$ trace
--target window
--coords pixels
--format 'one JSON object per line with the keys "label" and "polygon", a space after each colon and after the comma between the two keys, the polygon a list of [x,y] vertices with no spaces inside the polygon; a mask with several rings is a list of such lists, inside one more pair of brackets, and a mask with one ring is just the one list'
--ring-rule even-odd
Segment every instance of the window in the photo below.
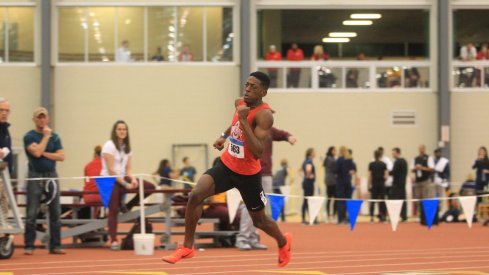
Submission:
{"label": "window", "polygon": [[233,45],[234,41],[233,22],[233,9],[229,7],[219,7],[154,6],[150,7],[60,7],[58,16],[59,46],[58,61],[63,62],[105,62],[109,61],[124,62],[156,62],[160,61],[179,62],[220,62],[233,61]]}
{"label": "window", "polygon": [[0,62],[34,62],[34,7],[8,7],[6,8],[0,8],[1,37],[0,40],[1,43],[0,48]]}
{"label": "window", "polygon": [[452,50],[454,60],[452,72],[453,78],[453,87],[457,88],[466,89],[481,88],[485,89],[489,88],[489,49],[488,51],[489,35],[486,30],[489,26],[489,19],[487,16],[489,10],[478,9],[453,10],[453,20],[454,42]]}

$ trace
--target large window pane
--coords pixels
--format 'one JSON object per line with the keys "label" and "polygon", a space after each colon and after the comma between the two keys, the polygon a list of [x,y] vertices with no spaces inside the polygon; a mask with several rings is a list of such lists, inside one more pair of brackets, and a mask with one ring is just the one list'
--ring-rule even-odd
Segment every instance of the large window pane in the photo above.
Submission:
{"label": "large window pane", "polygon": [[287,88],[311,88],[311,69],[309,68],[289,68],[287,71],[286,81],[287,85]]}
{"label": "large window pane", "polygon": [[[120,44],[118,47],[118,51],[126,51],[126,57],[129,57],[129,61],[144,61],[144,8],[134,7],[122,7],[118,9],[118,37]],[[123,41],[127,41],[128,49],[121,49],[122,43]]]}
{"label": "large window pane", "polygon": [[212,7],[214,8],[207,8],[207,61],[233,61],[233,41],[234,37],[233,28],[232,8]]}
{"label": "large window pane", "polygon": [[89,46],[88,51],[89,57],[89,61],[114,61],[115,43],[115,8],[107,7],[96,7],[92,8],[89,8],[88,15],[88,42]]}
{"label": "large window pane", "polygon": [[34,62],[34,8],[30,7],[8,7],[8,25],[9,47],[8,46],[9,54],[9,62]]}
{"label": "large window pane", "polygon": [[[453,57],[464,61],[483,60],[489,59],[489,53],[487,49],[487,44],[489,41],[489,34],[487,30],[489,23],[489,9],[479,9],[477,10],[455,10],[453,14],[454,36],[453,34],[454,40]],[[482,49],[485,43],[485,49]]]}
{"label": "large window pane", "polygon": [[148,57],[149,61],[177,61],[176,48],[176,26],[175,24],[176,8],[172,7],[156,8],[152,7],[148,9]]}
{"label": "large window pane", "polygon": [[[429,10],[423,10],[259,10],[257,24],[258,45],[257,58],[262,59],[270,45],[275,45],[282,55],[286,56],[287,51],[293,43],[298,43],[300,48],[304,51],[305,59],[310,59],[315,45],[322,45],[329,58],[334,60],[343,59],[355,59],[359,53],[364,53],[368,59],[387,58],[406,59],[410,57],[425,59],[429,58]],[[370,19],[371,25],[344,25],[344,20],[351,20],[351,14],[380,14],[380,19]],[[324,43],[322,38],[328,38],[332,32],[353,33],[353,37],[349,37],[349,42],[341,43]]]}
{"label": "large window pane", "polygon": [[85,60],[85,32],[88,26],[86,15],[86,8],[81,8],[78,7],[74,8],[59,8],[59,17],[58,26],[59,30],[58,34],[59,46],[59,56],[58,54],[59,61],[70,62],[72,61],[77,62],[81,62]]}
{"label": "large window pane", "polygon": [[6,57],[5,46],[5,39],[4,41],[5,34],[5,30],[6,24],[5,20],[6,8],[1,8],[0,6],[0,63],[6,62],[5,61]]}
{"label": "large window pane", "polygon": [[177,10],[177,38],[178,59],[180,62],[193,61],[203,61],[203,16],[204,8],[196,7],[179,7]]}

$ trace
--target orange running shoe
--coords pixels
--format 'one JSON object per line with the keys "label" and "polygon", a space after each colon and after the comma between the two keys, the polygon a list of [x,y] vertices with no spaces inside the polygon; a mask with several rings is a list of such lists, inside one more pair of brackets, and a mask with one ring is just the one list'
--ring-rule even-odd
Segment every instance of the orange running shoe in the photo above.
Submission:
{"label": "orange running shoe", "polygon": [[284,236],[286,240],[286,244],[283,247],[279,248],[279,254],[278,265],[279,267],[283,267],[287,265],[291,259],[291,251],[292,239],[292,234],[288,233],[285,233]]}
{"label": "orange running shoe", "polygon": [[178,246],[175,252],[172,254],[168,256],[162,258],[162,261],[164,261],[171,264],[174,264],[180,260],[184,258],[191,258],[193,257],[195,252],[194,248],[189,248],[182,246]]}

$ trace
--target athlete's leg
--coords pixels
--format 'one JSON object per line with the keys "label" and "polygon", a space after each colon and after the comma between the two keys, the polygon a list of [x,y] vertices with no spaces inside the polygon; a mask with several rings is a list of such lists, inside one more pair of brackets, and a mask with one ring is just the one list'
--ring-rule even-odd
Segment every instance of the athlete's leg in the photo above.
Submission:
{"label": "athlete's leg", "polygon": [[254,226],[262,230],[267,234],[272,237],[276,240],[279,247],[283,247],[286,243],[286,238],[285,240],[284,236],[278,227],[277,223],[265,214],[265,209],[260,209],[262,210],[254,211],[249,211],[249,213],[253,221]]}
{"label": "athlete's leg", "polygon": [[202,217],[202,205],[204,200],[209,197],[215,194],[215,185],[214,180],[209,174],[204,174],[199,180],[197,184],[193,190],[189,194],[189,198],[186,211],[185,218],[185,235],[184,246],[188,248],[192,248],[194,243],[194,236],[198,220]]}

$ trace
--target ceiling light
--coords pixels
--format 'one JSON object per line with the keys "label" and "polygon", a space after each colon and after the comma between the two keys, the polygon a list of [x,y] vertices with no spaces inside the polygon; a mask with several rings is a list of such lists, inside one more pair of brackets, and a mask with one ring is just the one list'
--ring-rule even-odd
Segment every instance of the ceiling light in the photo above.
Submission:
{"label": "ceiling light", "polygon": [[344,20],[343,23],[343,25],[372,25],[373,22],[370,20]]}
{"label": "ceiling light", "polygon": [[331,32],[327,35],[330,37],[356,37],[357,35],[357,33],[355,32]]}
{"label": "ceiling light", "polygon": [[352,19],[379,19],[383,16],[380,14],[351,14],[350,17]]}
{"label": "ceiling light", "polygon": [[322,41],[325,43],[343,43],[350,42],[350,39],[348,38],[339,38],[341,37],[336,38],[327,37],[322,39]]}

